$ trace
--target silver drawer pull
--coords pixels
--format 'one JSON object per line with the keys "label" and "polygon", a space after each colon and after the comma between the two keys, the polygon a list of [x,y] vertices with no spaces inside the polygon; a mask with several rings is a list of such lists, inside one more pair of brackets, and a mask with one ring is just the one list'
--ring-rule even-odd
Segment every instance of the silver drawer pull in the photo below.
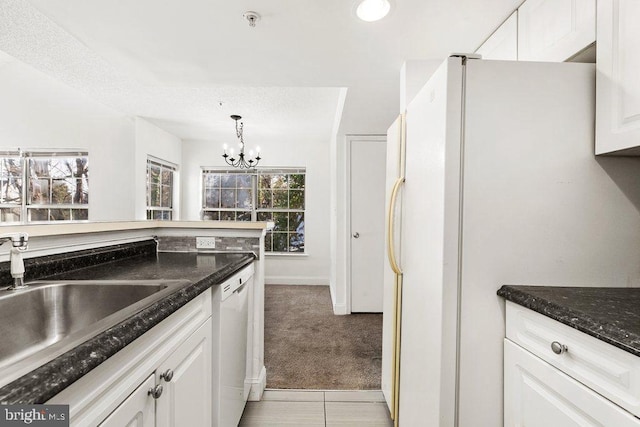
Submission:
{"label": "silver drawer pull", "polygon": [[172,380],[174,373],[171,369],[167,369],[162,375],[161,373],[160,379],[165,380],[163,381],[169,382]]}
{"label": "silver drawer pull", "polygon": [[551,349],[555,354],[560,355],[568,351],[568,347],[565,345],[558,342],[559,341],[555,341],[551,343]]}
{"label": "silver drawer pull", "polygon": [[156,385],[156,386],[149,389],[148,391],[148,395],[151,395],[154,399],[158,399],[162,394],[163,392],[163,386],[161,385]]}

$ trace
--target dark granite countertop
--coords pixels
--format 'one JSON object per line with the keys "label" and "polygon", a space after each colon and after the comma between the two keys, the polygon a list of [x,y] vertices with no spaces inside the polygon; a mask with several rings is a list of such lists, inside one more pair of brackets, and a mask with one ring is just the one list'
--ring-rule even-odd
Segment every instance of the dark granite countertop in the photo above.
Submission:
{"label": "dark granite countertop", "polygon": [[537,286],[517,286],[505,285],[498,291],[498,295],[508,300],[535,311],[633,354],[640,357],[640,288],[565,287]]}
{"label": "dark granite countertop", "polygon": [[254,255],[245,253],[227,253],[207,254],[185,253],[160,253],[158,254],[139,256],[50,276],[51,280],[110,280],[185,279],[191,283],[140,311],[126,320],[110,328],[27,374],[0,388],[0,404],[18,404],[44,403],[163,320],[210,287],[218,284],[255,260]]}

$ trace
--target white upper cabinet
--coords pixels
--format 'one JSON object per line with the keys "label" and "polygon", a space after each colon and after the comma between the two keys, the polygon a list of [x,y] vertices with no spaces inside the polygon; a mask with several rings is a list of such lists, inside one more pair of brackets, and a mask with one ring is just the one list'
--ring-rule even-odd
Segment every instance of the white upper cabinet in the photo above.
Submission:
{"label": "white upper cabinet", "polygon": [[[596,38],[596,0],[527,0],[518,10],[518,59],[525,61],[542,61],[561,62],[571,58],[593,44]],[[609,4],[612,0],[607,0],[603,2]]]}
{"label": "white upper cabinet", "polygon": [[517,10],[480,46],[475,53],[481,54],[483,59],[502,60],[518,60],[518,25]]}
{"label": "white upper cabinet", "polygon": [[598,37],[596,87],[596,154],[614,153],[624,155],[640,155],[640,77],[640,55],[640,26],[637,21],[640,16],[640,0],[607,0],[598,2]]}

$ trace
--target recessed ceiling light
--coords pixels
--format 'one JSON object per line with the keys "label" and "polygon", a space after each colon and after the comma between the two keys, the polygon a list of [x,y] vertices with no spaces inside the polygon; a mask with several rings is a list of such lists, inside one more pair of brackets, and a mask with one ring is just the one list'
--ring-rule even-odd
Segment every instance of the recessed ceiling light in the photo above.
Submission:
{"label": "recessed ceiling light", "polygon": [[359,18],[364,21],[371,22],[379,20],[385,17],[389,13],[391,5],[388,0],[363,0],[357,7],[356,13]]}

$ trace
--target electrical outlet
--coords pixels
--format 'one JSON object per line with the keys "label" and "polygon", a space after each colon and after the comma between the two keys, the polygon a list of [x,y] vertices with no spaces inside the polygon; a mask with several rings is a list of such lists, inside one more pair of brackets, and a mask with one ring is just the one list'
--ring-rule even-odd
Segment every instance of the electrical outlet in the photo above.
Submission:
{"label": "electrical outlet", "polygon": [[196,237],[196,248],[199,249],[215,249],[215,237]]}

